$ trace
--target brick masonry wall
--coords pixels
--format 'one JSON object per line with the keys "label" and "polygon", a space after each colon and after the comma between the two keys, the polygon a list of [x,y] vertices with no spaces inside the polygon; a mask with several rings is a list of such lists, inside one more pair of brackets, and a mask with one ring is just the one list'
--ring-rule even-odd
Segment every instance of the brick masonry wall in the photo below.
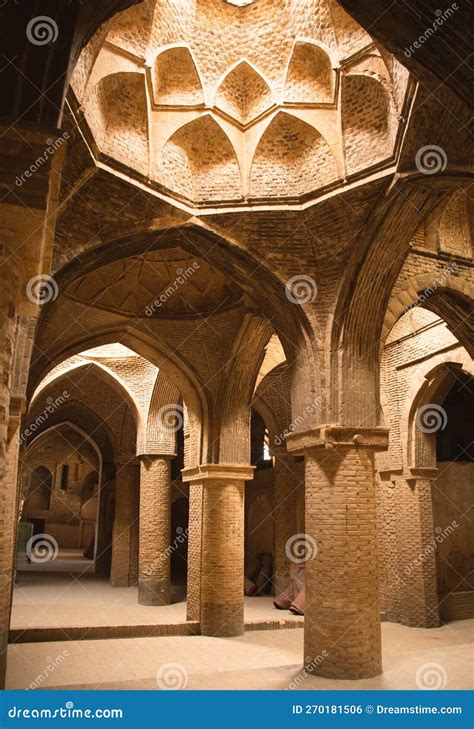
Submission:
{"label": "brick masonry wall", "polygon": [[127,464],[129,465],[119,465],[117,469],[116,482],[115,517],[112,542],[112,563],[110,579],[112,586],[129,586],[137,584],[138,578],[138,546],[139,524],[139,493],[140,473],[138,465]]}
{"label": "brick masonry wall", "polygon": [[374,478],[373,455],[367,448],[348,448],[308,449],[305,458],[305,527],[307,535],[316,540],[317,552],[313,559],[306,562],[305,659],[312,667],[311,671],[319,675],[335,678],[363,678],[381,672],[381,647],[378,580],[376,508]]}
{"label": "brick masonry wall", "polygon": [[141,458],[140,483],[139,560],[139,587],[138,598],[139,604],[150,605],[164,605],[171,603],[170,568],[170,551],[171,487],[171,465],[169,457],[149,456]]}
{"label": "brick masonry wall", "polygon": [[244,556],[243,552],[244,540],[244,482],[210,482],[204,486],[202,520],[202,540],[203,547],[201,571],[201,631],[204,635],[221,636],[239,635],[243,633],[243,608]]}

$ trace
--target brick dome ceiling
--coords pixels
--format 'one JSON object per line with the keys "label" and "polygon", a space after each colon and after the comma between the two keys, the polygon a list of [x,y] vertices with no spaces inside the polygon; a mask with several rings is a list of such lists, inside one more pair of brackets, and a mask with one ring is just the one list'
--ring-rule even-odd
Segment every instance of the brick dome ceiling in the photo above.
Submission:
{"label": "brick dome ceiling", "polygon": [[306,202],[358,178],[366,171],[393,164],[399,121],[407,87],[408,73],[393,57],[377,48],[369,35],[350,18],[334,0],[261,0],[242,6],[220,0],[146,0],[119,14],[85,46],[70,82],[69,105],[94,157],[101,165],[153,189],[160,196],[178,201],[189,209]]}
{"label": "brick dome ceiling", "polygon": [[194,257],[179,248],[160,250],[120,260],[101,267],[75,280],[65,292],[68,298],[98,308],[133,316],[146,317],[191,317],[204,315],[233,306],[240,300],[242,292],[238,287],[230,283],[225,276],[210,266],[205,260]]}

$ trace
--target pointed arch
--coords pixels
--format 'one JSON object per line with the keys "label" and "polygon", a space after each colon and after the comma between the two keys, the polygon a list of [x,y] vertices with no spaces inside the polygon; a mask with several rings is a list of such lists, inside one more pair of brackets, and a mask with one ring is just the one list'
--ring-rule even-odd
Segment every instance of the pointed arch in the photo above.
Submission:
{"label": "pointed arch", "polygon": [[[144,428],[139,409],[132,395],[124,383],[107,368],[99,363],[90,361],[63,371],[59,370],[57,376],[49,380],[44,388],[36,388],[29,410],[28,422],[34,424],[48,408],[54,412],[48,415],[48,422],[56,413],[61,413],[65,407],[73,407],[77,404],[85,405],[91,408],[114,436],[116,453],[136,454],[136,443]],[[101,397],[95,399],[95,393],[101,391]]]}
{"label": "pointed arch", "polygon": [[166,48],[158,54],[152,66],[151,74],[154,103],[158,105],[199,105],[204,103],[204,98],[202,84],[197,65],[190,50],[186,45]]}
{"label": "pointed arch", "polygon": [[274,103],[273,94],[271,88],[260,72],[244,58],[228,70],[218,88],[214,105],[245,125],[270,108]]}
{"label": "pointed arch", "polygon": [[250,193],[251,197],[288,196],[288,188],[294,191],[296,197],[325,185],[337,179],[336,161],[328,144],[324,138],[315,128],[293,115],[285,112],[278,112],[273,118],[262,135],[255,152],[250,175]]}
{"label": "pointed arch", "polygon": [[166,143],[160,155],[158,167],[162,183],[167,187],[188,199],[201,202],[225,199],[230,200],[241,199],[242,193],[239,163],[231,143],[224,131],[210,115],[206,114],[179,128]]}
{"label": "pointed arch", "polygon": [[468,258],[472,258],[473,248],[472,242],[473,240],[474,218],[472,209],[473,205],[468,192],[464,190],[458,190],[450,196],[445,205],[444,211],[441,214],[437,233],[439,250],[459,255]]}
{"label": "pointed arch", "polygon": [[330,58],[327,52],[317,44],[296,39],[290,58],[286,76],[284,101],[295,103],[330,103],[334,101],[335,81],[335,76]]}
{"label": "pointed arch", "polygon": [[[416,380],[407,396],[401,422],[408,435],[406,446],[406,466],[413,468],[436,468],[436,433],[446,426],[446,415],[441,406],[445,398],[454,384],[460,380],[461,375],[474,376],[474,369],[472,361],[467,354],[461,350],[457,356],[453,357],[453,353],[445,353],[436,357],[437,363],[433,368],[433,359],[429,363],[430,370],[425,371],[420,367]],[[420,414],[420,423],[417,425],[417,413],[426,408],[425,414]],[[427,425],[433,426],[424,428],[425,420]]]}
{"label": "pointed arch", "polygon": [[390,156],[392,149],[393,130],[392,117],[392,109],[390,97],[385,87],[373,77],[365,74],[353,73],[344,76],[342,82],[342,121],[346,167],[348,173],[354,173]]}
{"label": "pointed arch", "polygon": [[112,156],[120,162],[144,174],[148,173],[148,129],[147,106],[144,74],[137,72],[117,72],[104,77],[92,89],[85,106],[85,116],[99,148],[104,153]]}

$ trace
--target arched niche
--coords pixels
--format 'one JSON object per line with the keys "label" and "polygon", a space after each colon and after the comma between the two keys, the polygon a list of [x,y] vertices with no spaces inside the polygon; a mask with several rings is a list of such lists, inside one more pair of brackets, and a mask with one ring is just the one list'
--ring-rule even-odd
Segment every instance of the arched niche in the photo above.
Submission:
{"label": "arched niche", "polygon": [[53,485],[53,476],[50,470],[44,466],[40,465],[33,469],[28,480],[28,485],[26,497],[25,510],[29,512],[34,511],[49,510],[51,501],[51,496]]}
{"label": "arched niche", "polygon": [[242,198],[240,171],[238,161],[231,143],[222,129],[210,115],[204,115],[178,129],[165,144],[159,159],[159,171],[162,183],[170,189],[188,199],[198,202],[224,200],[234,200]]}
{"label": "arched niche", "polygon": [[236,119],[243,124],[247,124],[272,106],[274,102],[272,90],[265,80],[247,61],[243,60],[228,72],[219,86],[216,96],[215,105],[220,109]]}
{"label": "arched niche", "polygon": [[438,234],[438,244],[439,250],[468,258],[472,258],[472,245],[474,225],[474,220],[473,205],[468,191],[464,190],[457,190],[449,199],[439,221]]}
{"label": "arched niche", "polygon": [[144,75],[137,72],[118,72],[102,78],[95,86],[85,106],[85,116],[100,150],[120,162],[135,169],[143,174],[148,174],[148,136],[147,107]]}
{"label": "arched niche", "polygon": [[250,180],[250,195],[257,198],[287,196],[290,189],[295,197],[323,186],[337,179],[336,163],[330,148],[323,136],[313,127],[295,116],[280,111],[272,120],[261,137],[254,156]]}
{"label": "arched niche", "polygon": [[152,83],[154,103],[158,105],[198,105],[204,102],[202,86],[197,67],[189,49],[184,46],[167,48],[159,53],[152,66]]}
{"label": "arched niche", "polygon": [[286,79],[284,101],[295,103],[330,103],[334,101],[334,74],[330,58],[322,48],[312,43],[297,41],[294,46],[289,63]]}
{"label": "arched niche", "polygon": [[387,91],[381,83],[374,78],[363,74],[350,74],[343,77],[342,86],[342,122],[346,168],[348,173],[354,173],[388,157],[392,148],[391,109],[391,102]]}

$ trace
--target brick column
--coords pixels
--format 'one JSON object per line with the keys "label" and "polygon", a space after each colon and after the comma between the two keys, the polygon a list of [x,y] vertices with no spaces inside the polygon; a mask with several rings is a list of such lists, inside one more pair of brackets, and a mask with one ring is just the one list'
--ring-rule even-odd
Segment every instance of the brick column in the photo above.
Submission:
{"label": "brick column", "polygon": [[425,474],[420,468],[417,475],[414,469],[412,478],[398,478],[395,482],[398,504],[397,517],[398,595],[398,611],[397,621],[409,626],[422,627],[438,627],[440,623],[438,608],[435,531],[433,522],[432,489],[431,479],[436,477],[437,469],[427,469]]}
{"label": "brick column", "polygon": [[275,460],[274,470],[275,474],[274,494],[274,586],[276,595],[283,591],[290,582],[290,561],[287,554],[287,548],[288,540],[297,533],[296,507],[298,478],[294,471],[293,457],[287,452],[286,448],[272,449]]}
{"label": "brick column", "polygon": [[110,579],[113,586],[131,586],[137,584],[138,576],[138,541],[139,515],[138,506],[139,500],[140,466],[132,462],[117,465],[115,497],[115,515],[112,542],[112,556],[111,575]]}
{"label": "brick column", "polygon": [[375,485],[373,450],[386,449],[388,442],[388,431],[381,429],[360,429],[337,426],[324,426],[314,431],[293,434],[287,438],[288,450],[305,454],[305,526],[311,557],[306,563],[306,594],[304,654],[306,667],[309,672],[326,677],[356,679],[377,675],[382,671]]}
{"label": "brick column", "polygon": [[[192,525],[190,532],[189,554],[194,563],[188,566],[188,593],[194,601],[193,610],[196,616],[198,605],[201,634],[226,637],[244,634],[244,489],[245,481],[253,479],[253,467],[236,464],[204,464],[198,467],[183,470],[183,481],[190,482],[191,494],[190,524],[199,508],[196,500],[201,499],[201,512],[200,527]],[[192,575],[200,580],[199,601],[196,605],[197,589],[190,582]],[[199,547],[195,540],[200,541]]]}
{"label": "brick column", "polygon": [[139,573],[138,603],[144,605],[165,605],[171,603],[170,566],[170,527],[171,505],[171,456],[147,455],[141,457],[140,498]]}
{"label": "brick column", "polygon": [[10,408],[14,351],[15,343],[18,288],[22,285],[19,274],[21,270],[18,260],[2,248],[0,252],[0,260],[2,267],[2,283],[0,287],[0,681],[3,688],[5,679],[12,584],[14,543],[16,511],[16,484],[11,477],[12,466],[10,457],[11,445],[9,437]]}
{"label": "brick column", "polygon": [[[43,301],[32,278],[49,271],[49,258],[54,240],[54,216],[60,181],[59,172],[64,151],[52,146],[50,141],[58,136],[50,127],[45,129],[32,125],[19,128],[2,121],[2,133],[0,137],[0,179],[2,186],[2,197],[0,205],[0,268],[2,272],[0,290],[0,689],[4,685],[14,563],[13,556],[15,552],[17,490],[16,463],[18,456],[17,434],[13,434],[19,424],[12,424],[24,403],[26,381],[30,358],[31,339],[23,349],[19,339],[22,317],[37,317],[38,305]],[[47,149],[46,160],[33,174],[30,166],[43,158]]]}

